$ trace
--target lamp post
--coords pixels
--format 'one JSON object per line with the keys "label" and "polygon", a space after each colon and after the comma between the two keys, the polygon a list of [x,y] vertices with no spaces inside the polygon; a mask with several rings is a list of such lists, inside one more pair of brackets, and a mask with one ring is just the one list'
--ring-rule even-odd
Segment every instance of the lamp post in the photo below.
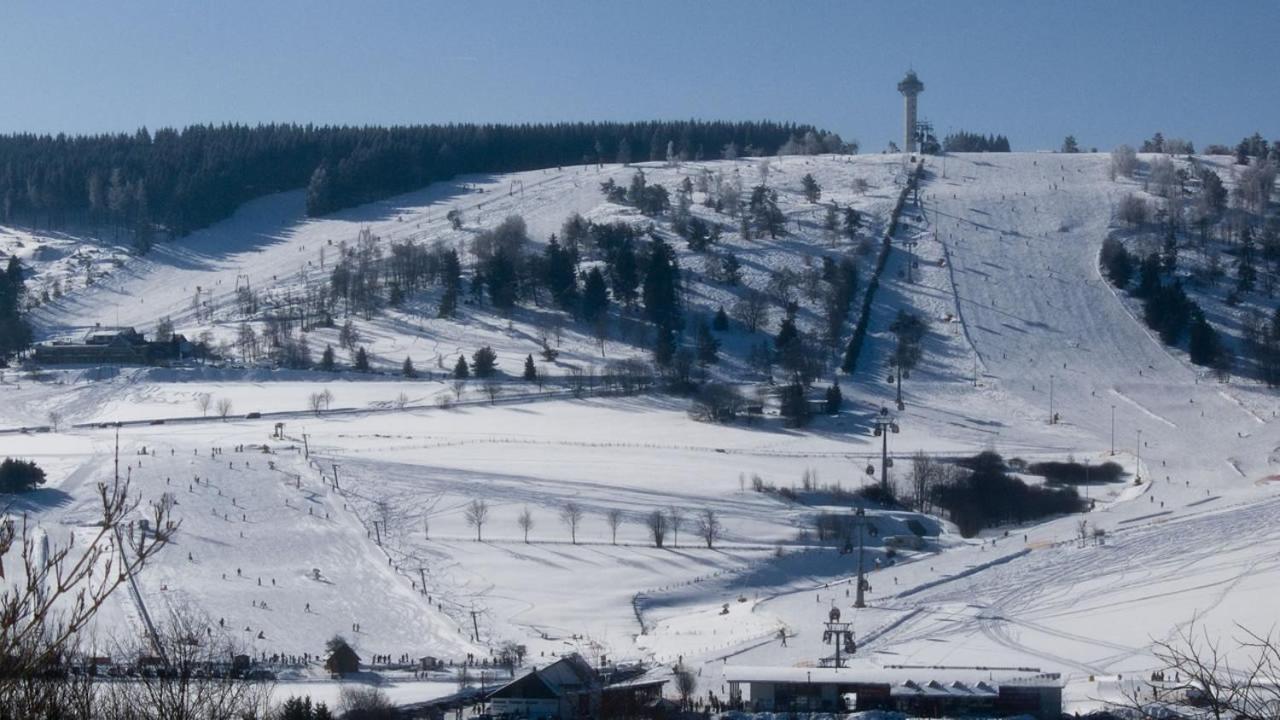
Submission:
{"label": "lamp post", "polygon": [[1135,481],[1141,482],[1141,464],[1142,430],[1138,428],[1137,433],[1136,466],[1135,471]]}
{"label": "lamp post", "polygon": [[1111,404],[1111,444],[1110,455],[1115,456],[1115,411],[1116,407],[1115,404]]}
{"label": "lamp post", "polygon": [[882,438],[881,489],[887,492],[888,488],[887,479],[887,470],[891,465],[891,460],[887,454],[887,439],[890,432],[895,434],[900,432],[899,426],[894,419],[890,417],[887,408],[882,407],[879,414],[874,421],[874,435]]}
{"label": "lamp post", "polygon": [[1055,375],[1050,373],[1049,394],[1049,424],[1055,424],[1054,413],[1054,385]]}

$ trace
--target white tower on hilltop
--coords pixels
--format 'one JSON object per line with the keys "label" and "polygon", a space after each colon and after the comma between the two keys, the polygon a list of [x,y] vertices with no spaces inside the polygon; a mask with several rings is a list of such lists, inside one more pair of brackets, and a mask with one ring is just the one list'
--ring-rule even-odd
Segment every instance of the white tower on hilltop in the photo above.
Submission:
{"label": "white tower on hilltop", "polygon": [[924,91],[924,85],[918,78],[913,70],[909,70],[904,79],[896,86],[905,99],[904,136],[904,152],[912,153],[917,151],[917,95]]}

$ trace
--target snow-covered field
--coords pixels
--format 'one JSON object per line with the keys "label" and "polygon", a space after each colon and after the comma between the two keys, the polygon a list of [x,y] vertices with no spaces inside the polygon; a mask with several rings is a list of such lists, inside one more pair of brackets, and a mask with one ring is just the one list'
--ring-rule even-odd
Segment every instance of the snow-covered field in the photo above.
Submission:
{"label": "snow-covered field", "polygon": [[[544,400],[500,406],[430,407],[446,383],[259,371],[95,371],[57,371],[39,380],[11,370],[0,387],[0,425],[42,425],[51,406],[76,422],[194,416],[198,392],[233,399],[235,418],[121,428],[122,463],[145,498],[173,491],[183,525],[177,541],[140,579],[149,611],[190,603],[227,622],[255,652],[318,652],[332,633],[347,633],[362,654],[485,655],[507,640],[528,645],[531,662],[565,651],[701,665],[701,689],[722,694],[722,666],[814,663],[825,654],[820,625],[833,602],[853,618],[867,658],[900,664],[1033,666],[1065,674],[1073,707],[1086,708],[1104,691],[1088,679],[1154,669],[1149,647],[1192,623],[1227,636],[1235,623],[1266,630],[1275,622],[1270,599],[1280,587],[1280,447],[1276,393],[1246,382],[1220,384],[1159,344],[1097,273],[1097,251],[1109,231],[1114,200],[1134,187],[1108,179],[1103,155],[983,154],[929,160],[921,207],[909,209],[898,241],[914,237],[912,279],[900,241],[884,274],[858,373],[841,381],[851,407],[802,431],[782,429],[772,417],[755,426],[693,423],[682,400],[661,396]],[[1089,489],[1099,503],[1086,519],[1108,533],[1105,546],[1077,546],[1075,517],[962,538],[945,528],[930,549],[872,571],[869,609],[849,610],[853,559],[804,535],[817,508],[751,489],[752,473],[780,487],[797,486],[804,469],[816,469],[820,483],[857,487],[881,450],[869,418],[893,396],[884,379],[893,315],[906,306],[932,319],[922,364],[904,384],[905,410],[889,446],[904,475],[910,452],[970,453],[990,447],[1009,457],[1116,460],[1148,483]],[[167,313],[184,333],[202,329],[188,311],[195,285],[226,297],[244,274],[256,288],[298,277],[329,241],[349,240],[365,225],[386,238],[451,236],[443,214],[455,205],[486,226],[519,211],[540,242],[573,211],[602,220],[628,211],[602,203],[597,183],[633,171],[611,167],[527,173],[443,186],[322,220],[302,219],[300,193],[251,202],[230,220],[126,265],[105,281],[44,306],[37,316],[44,337],[98,322],[149,327]],[[827,196],[858,204],[881,224],[894,196],[900,156],[774,159],[768,181],[782,189],[789,221],[802,220],[800,234],[758,243],[731,237],[752,284],[762,286],[766,267],[802,267],[805,254],[826,252],[816,211],[797,197],[799,176],[812,171]],[[23,503],[52,533],[64,535],[91,516],[94,482],[110,476],[113,429],[85,427],[40,434],[0,434],[0,454],[34,458],[50,471],[51,485]],[[508,324],[468,313],[460,324],[390,314],[360,324],[375,357],[390,367],[409,354],[425,369],[435,357],[492,342],[508,373],[535,347],[527,317]],[[272,438],[276,418],[242,419],[245,412],[305,411],[307,395],[327,385],[339,405],[371,412],[285,418],[284,439]],[[641,518],[675,505],[687,516],[676,547],[650,548]],[[99,620],[99,632],[137,632],[137,610],[123,593]],[[703,508],[719,514],[725,535],[714,548],[701,547],[689,524]],[[591,336],[568,329],[563,356],[578,363],[599,355]],[[727,301],[726,289],[698,280],[692,300],[700,313]],[[481,542],[464,519],[464,507],[477,498],[490,506]],[[575,544],[559,514],[568,501],[585,512]],[[674,186],[681,169],[651,168],[649,181]],[[616,546],[605,517],[614,508],[624,514]],[[391,404],[401,391],[426,407],[397,411]],[[516,518],[527,507],[535,520],[526,544]],[[868,177],[874,189],[864,197],[851,192],[852,177]],[[746,160],[705,165],[758,174]],[[873,510],[875,521],[891,529],[903,520]],[[215,332],[228,332],[237,319],[216,317]],[[682,263],[696,274],[698,259],[682,251]],[[641,352],[619,342],[620,357]]]}

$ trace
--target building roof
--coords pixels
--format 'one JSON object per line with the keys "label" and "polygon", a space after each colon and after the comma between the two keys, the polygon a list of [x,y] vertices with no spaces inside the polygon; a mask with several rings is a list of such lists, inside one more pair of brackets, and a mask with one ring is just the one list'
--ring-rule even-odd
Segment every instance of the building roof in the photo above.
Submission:
{"label": "building roof", "polygon": [[856,662],[850,666],[841,668],[823,667],[747,666],[725,665],[725,679],[730,682],[751,682],[849,684],[861,683],[900,686],[915,694],[939,693],[950,694],[945,688],[958,684],[971,689],[977,689],[984,684],[996,689],[1000,684],[1015,684],[1027,686],[1046,685],[1062,685],[1057,674],[1047,674],[1036,668],[1014,668],[890,666]]}
{"label": "building roof", "polygon": [[535,670],[506,684],[489,694],[488,699],[501,698],[546,699],[553,700],[558,698],[559,694],[543,680],[539,673]]}

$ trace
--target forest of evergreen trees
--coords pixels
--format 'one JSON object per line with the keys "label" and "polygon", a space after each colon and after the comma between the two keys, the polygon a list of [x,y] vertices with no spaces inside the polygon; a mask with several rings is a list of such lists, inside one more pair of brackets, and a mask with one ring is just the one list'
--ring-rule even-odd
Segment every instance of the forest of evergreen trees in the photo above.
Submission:
{"label": "forest of evergreen trees", "polygon": [[1004,135],[996,134],[983,135],[962,130],[948,135],[943,139],[943,152],[1011,152],[1009,140]]}
{"label": "forest of evergreen trees", "polygon": [[270,193],[307,187],[307,213],[318,215],[398,194],[464,173],[507,172],[594,162],[665,160],[669,155],[685,159],[721,157],[727,147],[735,154],[769,154],[816,131],[812,126],[771,122],[689,121],[670,122],[570,123],[535,125],[433,125],[390,127],[319,127],[308,125],[197,125],[180,130],[85,136],[19,134],[0,136],[0,222],[56,227],[78,224],[132,231],[142,251],[155,237],[180,236],[229,216],[241,203]]}

